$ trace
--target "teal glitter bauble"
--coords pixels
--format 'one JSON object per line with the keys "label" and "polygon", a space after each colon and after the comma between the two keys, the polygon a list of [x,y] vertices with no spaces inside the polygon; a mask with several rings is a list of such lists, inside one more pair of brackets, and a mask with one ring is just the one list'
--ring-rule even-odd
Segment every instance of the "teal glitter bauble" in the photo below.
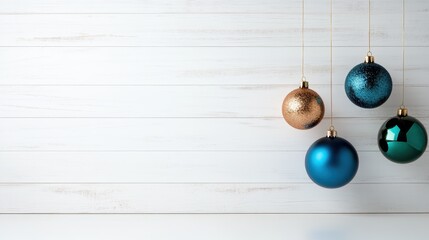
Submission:
{"label": "teal glitter bauble", "polygon": [[427,144],[427,133],[422,123],[415,118],[407,115],[404,116],[398,115],[387,120],[381,127],[378,134],[378,145],[381,152],[385,157],[394,162],[399,163],[409,163],[418,159],[425,151]]}
{"label": "teal glitter bauble", "polygon": [[351,102],[360,107],[365,108],[374,108],[379,106],[386,102],[392,91],[392,80],[390,75],[386,69],[382,66],[373,62],[374,58],[372,56],[368,56],[368,62],[361,63],[354,67],[348,74],[345,81],[345,91]]}

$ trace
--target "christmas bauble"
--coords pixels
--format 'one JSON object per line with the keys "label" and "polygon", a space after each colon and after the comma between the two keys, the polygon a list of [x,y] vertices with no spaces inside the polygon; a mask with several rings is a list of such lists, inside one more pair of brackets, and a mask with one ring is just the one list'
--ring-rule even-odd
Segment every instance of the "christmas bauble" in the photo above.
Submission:
{"label": "christmas bauble", "polygon": [[365,108],[374,108],[379,106],[386,102],[392,91],[392,80],[390,75],[384,67],[374,62],[374,56],[367,56],[365,62],[357,65],[347,75],[345,82],[345,90],[347,95],[351,102],[360,107]]}
{"label": "christmas bauble", "polygon": [[305,165],[308,176],[318,185],[327,188],[336,188],[344,186],[352,180],[357,172],[359,164],[358,155],[353,145],[346,140],[342,138],[334,136],[328,136],[319,139],[311,145],[307,152],[305,160]]}
{"label": "christmas bauble", "polygon": [[323,118],[325,109],[324,104],[319,94],[312,90],[308,88],[308,82],[304,81],[299,88],[294,90],[288,94],[285,98],[283,102],[282,109],[282,113],[284,118],[288,124],[295,128],[300,129],[309,129],[317,125]]}
{"label": "christmas bauble", "polygon": [[381,127],[378,134],[378,145],[381,152],[385,157],[394,162],[399,163],[407,163],[415,161],[424,153],[427,145],[427,133],[422,123],[414,117],[408,116],[405,108],[403,108],[398,111],[398,115],[387,120]]}

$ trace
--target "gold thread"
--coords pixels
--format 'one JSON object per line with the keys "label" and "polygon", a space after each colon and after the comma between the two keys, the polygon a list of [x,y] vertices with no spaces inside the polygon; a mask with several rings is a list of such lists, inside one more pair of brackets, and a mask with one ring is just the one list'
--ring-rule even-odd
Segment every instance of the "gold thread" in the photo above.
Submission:
{"label": "gold thread", "polygon": [[371,0],[368,0],[368,51],[367,55],[370,56],[372,55],[371,48]]}
{"label": "gold thread", "polygon": [[306,1],[302,0],[301,7],[301,79],[302,81],[306,81],[306,79],[304,74],[305,68],[304,64],[305,60],[304,61],[305,56],[304,49],[304,11],[305,13],[304,2]]}
{"label": "gold thread", "polygon": [[330,109],[331,116],[330,121],[330,127],[333,128],[333,92],[332,88],[333,70],[333,59],[332,61],[333,55],[333,41],[332,37],[333,27],[333,0],[330,0]]}
{"label": "gold thread", "polygon": [[405,98],[405,36],[404,38],[405,32],[405,0],[402,0],[402,105],[400,106],[404,106]]}

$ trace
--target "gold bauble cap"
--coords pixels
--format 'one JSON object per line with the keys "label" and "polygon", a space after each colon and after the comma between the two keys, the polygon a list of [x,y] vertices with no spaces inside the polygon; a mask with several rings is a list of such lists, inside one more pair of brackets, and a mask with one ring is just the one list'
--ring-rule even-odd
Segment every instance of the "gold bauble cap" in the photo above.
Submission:
{"label": "gold bauble cap", "polygon": [[327,137],[331,138],[335,138],[337,136],[337,132],[332,125],[328,130],[327,133]]}
{"label": "gold bauble cap", "polygon": [[375,58],[374,57],[373,55],[368,55],[366,56],[365,57],[365,63],[374,63]]}
{"label": "gold bauble cap", "polygon": [[401,106],[397,111],[397,115],[400,117],[406,117],[408,114],[408,109],[403,106]]}
{"label": "gold bauble cap", "polygon": [[308,89],[309,87],[309,82],[305,80],[303,80],[302,82],[301,80],[300,88]]}

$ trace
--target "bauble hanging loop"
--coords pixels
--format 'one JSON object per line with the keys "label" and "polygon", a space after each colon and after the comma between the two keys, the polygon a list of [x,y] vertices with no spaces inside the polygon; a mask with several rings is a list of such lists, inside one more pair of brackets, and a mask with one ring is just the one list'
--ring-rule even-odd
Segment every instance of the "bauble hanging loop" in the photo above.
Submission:
{"label": "bauble hanging loop", "polygon": [[371,52],[368,52],[364,62],[355,66],[348,74],[345,81],[345,90],[346,94],[350,100],[352,102],[356,105],[363,108],[375,108],[385,103],[391,94],[392,90],[392,80],[390,75],[384,67],[374,62],[374,57]]}
{"label": "bauble hanging loop", "polygon": [[423,124],[417,119],[408,115],[408,110],[403,105],[398,109],[397,116],[391,118],[384,122],[378,133],[378,145],[381,152],[386,158],[396,163],[409,163],[416,160],[425,152],[428,139],[426,130]]}
{"label": "bauble hanging loop", "polygon": [[288,124],[297,129],[309,129],[317,125],[323,119],[325,110],[324,104],[322,99],[316,91],[309,89],[309,83],[303,79],[299,88],[296,89],[289,93],[285,98],[282,105],[282,113],[284,118]]}

